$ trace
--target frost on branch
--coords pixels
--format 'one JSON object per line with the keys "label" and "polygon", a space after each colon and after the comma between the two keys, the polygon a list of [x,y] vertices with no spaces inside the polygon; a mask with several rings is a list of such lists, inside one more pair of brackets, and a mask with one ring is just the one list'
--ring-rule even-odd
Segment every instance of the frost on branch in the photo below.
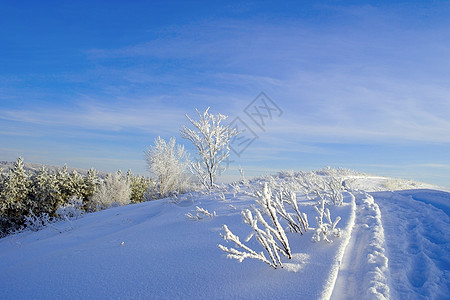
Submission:
{"label": "frost on branch", "polygon": [[199,161],[190,164],[191,170],[200,180],[203,185],[208,189],[212,189],[214,186],[215,175],[220,165],[229,155],[229,143],[232,138],[240,133],[237,130],[230,127],[221,123],[228,117],[222,114],[212,115],[209,111],[208,107],[203,114],[196,110],[199,116],[199,121],[191,119],[187,114],[186,116],[190,122],[194,126],[194,130],[184,126],[181,130],[182,138],[189,140],[195,147],[199,156]]}
{"label": "frost on branch", "polygon": [[[328,239],[330,235],[334,235],[336,237],[340,237],[342,233],[340,228],[336,228],[338,222],[342,219],[338,216],[333,223],[332,221],[329,209],[325,207],[325,201],[323,200],[319,202],[320,208],[317,206],[315,206],[316,212],[319,214],[316,216],[317,228],[313,236],[313,241],[318,242],[322,240],[326,241],[328,243],[332,243],[332,240]],[[323,218],[325,216],[327,223],[324,223]]]}
{"label": "frost on branch", "polygon": [[176,144],[175,138],[171,138],[167,141],[159,137],[154,140],[154,145],[145,151],[146,159],[149,171],[153,174],[156,185],[157,193],[153,198],[161,198],[184,192],[189,189],[189,179],[186,173],[187,166],[189,165],[189,156],[183,146]]}
{"label": "frost on branch", "polygon": [[130,197],[131,193],[130,184],[126,179],[122,177],[122,173],[119,171],[112,175],[108,174],[100,184],[100,185],[96,192],[92,195],[91,200],[89,204],[89,209],[93,211],[105,209],[114,206],[120,206],[125,205],[130,203]]}
{"label": "frost on branch", "polygon": [[320,199],[321,201],[326,200],[331,200],[334,205],[343,205],[343,197],[342,193],[344,179],[335,172],[331,172],[331,168],[327,177],[323,176],[320,176],[314,172],[299,172],[296,178],[299,185],[303,189],[307,196],[314,196]]}
{"label": "frost on branch", "polygon": [[214,210],[213,213],[211,213],[207,210],[203,208],[196,206],[196,211],[193,213],[197,213],[194,215],[191,213],[189,213],[185,214],[187,218],[191,220],[198,221],[203,219],[206,217],[212,218],[216,216],[216,212]]}
{"label": "frost on branch", "polygon": [[[279,252],[288,257],[291,258],[291,252],[290,254],[289,244],[287,244],[287,250],[278,244],[276,239],[280,238],[276,235],[276,230],[269,226],[262,216],[259,210],[255,209],[255,217],[249,209],[247,209],[241,212],[244,223],[248,224],[253,230],[253,232],[246,241],[248,241],[255,235],[258,242],[264,249],[271,260],[267,259],[263,252],[258,253],[243,244],[239,239],[239,237],[233,234],[226,225],[224,225],[225,235],[220,235],[227,241],[231,241],[235,243],[237,248],[241,248],[246,251],[241,251],[234,248],[228,248],[222,245],[218,245],[220,249],[227,253],[227,257],[237,259],[240,263],[246,258],[254,258],[263,261],[273,267],[273,268],[282,267],[282,263],[280,257]],[[260,221],[265,229],[259,228],[258,221]]]}
{"label": "frost on branch", "polygon": [[[274,204],[278,214],[286,221],[291,232],[297,232],[302,234],[308,230],[308,222],[306,213],[300,213],[298,206],[295,192],[291,191],[286,191],[280,190],[274,198]],[[295,213],[288,213],[283,203],[288,203],[294,212]]]}
{"label": "frost on branch", "polygon": [[30,230],[33,231],[38,231],[43,228],[50,224],[52,220],[48,214],[49,213],[43,213],[37,217],[30,209],[29,214],[30,215],[25,216],[25,228]]}
{"label": "frost on branch", "polygon": [[261,207],[263,212],[270,217],[271,222],[273,226],[272,228],[264,219],[258,209],[253,208],[258,217],[258,219],[264,226],[268,230],[274,234],[276,238],[280,243],[284,252],[289,259],[291,258],[291,253],[288,239],[284,230],[281,224],[277,215],[277,210],[275,206],[276,205],[272,198],[272,194],[270,189],[265,182],[262,192],[257,192],[258,199],[256,201]]}
{"label": "frost on branch", "polygon": [[[224,225],[227,234],[221,236],[226,240],[234,241],[238,247],[242,248],[247,251],[245,252],[236,249],[219,246],[223,251],[228,252],[228,257],[237,259],[241,261],[246,258],[250,257],[264,261],[275,268],[283,266],[280,257],[280,253],[290,259],[292,258],[292,254],[287,236],[279,219],[283,219],[288,223],[288,227],[293,232],[298,232],[301,234],[307,230],[308,226],[307,218],[306,214],[301,214],[298,208],[295,193],[291,191],[287,193],[280,192],[274,198],[271,191],[266,182],[262,191],[256,193],[258,207],[252,206],[253,212],[248,209],[241,212],[244,223],[250,226],[254,231],[247,241],[255,236],[259,244],[263,247],[269,258],[267,259],[263,252],[259,254],[245,246],[240,242],[236,242],[237,237],[229,232],[228,228]],[[286,201],[293,209],[294,213],[289,213],[284,205]],[[267,222],[263,215],[267,216],[271,220]],[[287,196],[287,200],[283,200]]]}
{"label": "frost on branch", "polygon": [[70,198],[69,202],[63,205],[60,205],[56,211],[56,213],[61,219],[65,220],[69,220],[76,219],[80,218],[83,214],[84,213],[82,209],[83,207],[83,200],[75,196],[71,197],[73,198]]}
{"label": "frost on branch", "polygon": [[223,228],[226,234],[220,234],[224,240],[234,242],[237,248],[241,248],[245,251],[241,251],[234,248],[229,248],[219,244],[218,247],[222,250],[227,253],[227,258],[236,259],[241,262],[246,258],[251,258],[263,261],[264,262],[277,269],[277,265],[273,261],[269,261],[265,256],[263,252],[258,253],[245,245],[240,241],[239,237],[235,235],[228,229],[227,225],[223,225]]}

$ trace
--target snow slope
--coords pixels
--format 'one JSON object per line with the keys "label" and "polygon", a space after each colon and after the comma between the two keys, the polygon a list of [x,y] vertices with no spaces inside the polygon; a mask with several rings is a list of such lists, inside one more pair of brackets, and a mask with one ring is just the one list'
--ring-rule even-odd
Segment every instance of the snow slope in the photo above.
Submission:
{"label": "snow slope", "polygon": [[[177,203],[167,199],[114,208],[85,216],[71,222],[58,222],[38,232],[23,232],[0,240],[0,299],[39,299],[166,298],[203,299],[220,298],[271,299],[275,298],[304,299],[444,299],[449,296],[450,248],[449,193],[434,190],[386,191],[386,178],[361,176],[352,178],[352,187],[360,190],[344,193],[344,206],[330,208],[332,217],[341,216],[338,227],[343,230],[343,235],[330,244],[312,242],[315,212],[314,203],[298,194],[300,210],[308,214],[310,230],[303,235],[288,233],[294,259],[284,259],[284,269],[275,269],[257,260],[245,260],[241,263],[225,258],[225,254],[217,247],[218,243],[231,247],[219,236],[224,223],[243,240],[252,231],[241,220],[240,211],[255,202],[244,190],[236,195],[230,189],[216,192],[210,195],[196,194],[180,197]],[[184,215],[195,210],[196,205],[217,214],[195,222]],[[258,251],[263,251],[253,238],[246,244]],[[370,193],[361,191],[363,186]]]}
{"label": "snow slope", "polygon": [[[386,243],[390,261],[390,270],[393,278],[392,285],[398,299],[410,299],[414,298],[429,299],[450,299],[450,225],[448,211],[449,206],[441,204],[439,200],[447,199],[447,203],[450,204],[450,194],[436,191],[409,190],[398,192],[377,192],[373,194],[382,211],[384,229],[386,233]],[[439,202],[439,207],[434,205]],[[421,199],[420,202],[414,199]]]}

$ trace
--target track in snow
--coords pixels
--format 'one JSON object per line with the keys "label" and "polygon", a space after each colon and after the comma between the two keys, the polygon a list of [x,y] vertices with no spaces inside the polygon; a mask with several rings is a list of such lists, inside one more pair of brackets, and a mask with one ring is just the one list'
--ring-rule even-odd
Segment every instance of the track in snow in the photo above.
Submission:
{"label": "track in snow", "polygon": [[389,259],[389,265],[392,281],[392,290],[393,298],[400,299],[449,299],[450,291],[450,219],[447,212],[450,204],[450,193],[428,190],[408,190],[396,192],[376,192],[372,194],[380,208],[386,240],[387,252]]}
{"label": "track in snow", "polygon": [[333,292],[331,299],[390,299],[388,260],[385,254],[384,232],[382,224],[380,211],[372,196],[364,192],[355,192],[356,211],[355,224],[353,228],[350,240],[345,252]]}

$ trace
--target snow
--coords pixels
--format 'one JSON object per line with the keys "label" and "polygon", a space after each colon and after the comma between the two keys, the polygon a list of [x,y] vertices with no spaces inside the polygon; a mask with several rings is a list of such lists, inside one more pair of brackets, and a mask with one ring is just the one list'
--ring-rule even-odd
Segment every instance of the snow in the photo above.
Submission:
{"label": "snow", "polygon": [[386,256],[385,245],[384,230],[382,224],[380,210],[373,197],[365,192],[356,193],[356,219],[349,245],[346,250],[343,261],[339,271],[339,277],[336,283],[332,299],[344,298],[349,299],[390,299],[388,259]]}
{"label": "snow", "polygon": [[[390,192],[378,192],[373,194],[380,206],[383,218],[383,222],[386,234],[386,245],[391,259],[390,267],[393,280],[392,285],[399,299],[417,298],[438,299],[448,299],[450,292],[450,225],[448,213],[430,204],[443,199],[445,194],[431,191],[427,192],[410,190],[396,193]],[[447,203],[450,203],[450,195],[446,193]],[[418,196],[422,201],[415,200]]]}
{"label": "snow", "polygon": [[[217,245],[234,246],[220,238],[223,223],[244,240],[252,230],[242,222],[241,210],[248,208],[255,200],[245,193],[245,186],[234,196],[231,188],[209,194],[196,193],[180,196],[176,204],[171,198],[109,209],[84,216],[80,219],[55,223],[38,232],[25,232],[0,239],[0,299],[44,299],[161,298],[204,299],[216,298],[271,299],[275,298],[316,299],[448,299],[450,280],[450,219],[449,214],[450,194],[435,187],[371,176],[354,176],[346,181],[357,191],[344,192],[344,204],[340,206],[329,206],[332,219],[341,216],[338,226],[343,232],[342,237],[332,237],[333,243],[312,242],[315,226],[315,201],[308,200],[298,191],[299,209],[307,214],[310,228],[305,234],[287,233],[293,256],[291,260],[282,257],[284,268],[274,269],[259,260],[246,259],[241,263],[227,258]],[[196,215],[197,207],[217,214],[194,220],[185,216],[190,213]],[[253,238],[246,244],[257,251],[263,251]]]}

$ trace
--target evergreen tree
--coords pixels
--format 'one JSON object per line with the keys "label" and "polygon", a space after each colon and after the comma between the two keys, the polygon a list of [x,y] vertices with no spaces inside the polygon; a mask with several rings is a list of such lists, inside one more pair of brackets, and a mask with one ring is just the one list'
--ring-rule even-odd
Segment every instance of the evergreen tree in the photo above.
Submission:
{"label": "evergreen tree", "polygon": [[32,203],[29,198],[30,187],[31,183],[24,169],[23,158],[19,157],[10,171],[3,184],[0,199],[0,215],[3,221],[12,228],[17,228],[24,224],[24,218],[29,212],[32,207]]}
{"label": "evergreen tree", "polygon": [[60,197],[57,202],[57,206],[63,205],[66,204],[71,196],[72,190],[70,174],[69,174],[67,169],[67,165],[63,165],[65,166],[63,168],[58,170],[56,174],[57,185],[60,192]]}
{"label": "evergreen tree", "polygon": [[87,174],[84,178],[84,189],[82,193],[83,202],[83,206],[86,211],[88,207],[90,199],[95,192],[97,191],[100,184],[100,179],[98,176],[98,172],[94,169],[92,168],[88,170]]}
{"label": "evergreen tree", "polygon": [[85,186],[83,177],[76,171],[74,170],[70,175],[69,180],[70,178],[69,185],[69,198],[73,197],[71,196],[82,197],[84,193],[85,195]]}
{"label": "evergreen tree", "polygon": [[143,176],[133,176],[129,179],[131,191],[130,199],[132,203],[139,203],[145,201],[146,196],[147,192],[154,184],[152,180]]}
{"label": "evergreen tree", "polygon": [[48,170],[43,166],[39,171],[32,179],[32,186],[31,190],[33,202],[33,211],[35,215],[39,215],[43,213],[47,213],[52,216],[54,215],[57,208],[58,199],[60,199],[61,195],[58,186],[55,174],[49,174]]}

